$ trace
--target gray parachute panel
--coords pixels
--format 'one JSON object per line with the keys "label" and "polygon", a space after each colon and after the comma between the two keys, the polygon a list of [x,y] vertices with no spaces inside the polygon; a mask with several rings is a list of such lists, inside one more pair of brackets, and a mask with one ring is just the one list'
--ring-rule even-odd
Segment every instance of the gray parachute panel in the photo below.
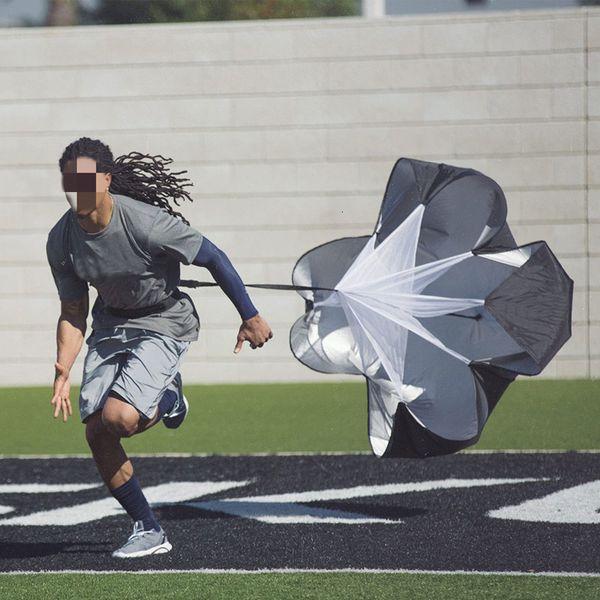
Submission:
{"label": "gray parachute panel", "polygon": [[540,373],[571,334],[572,282],[544,242],[517,247],[506,221],[506,202],[500,186],[490,178],[474,170],[402,158],[394,165],[385,193],[375,231],[371,237],[343,238],[306,252],[293,270],[293,284],[315,288],[301,293],[306,302],[306,312],[291,328],[290,345],[295,356],[310,368],[327,373],[363,374],[368,382],[369,435],[374,454],[387,457],[423,457],[454,452],[477,441],[486,422],[504,390],[517,375]]}

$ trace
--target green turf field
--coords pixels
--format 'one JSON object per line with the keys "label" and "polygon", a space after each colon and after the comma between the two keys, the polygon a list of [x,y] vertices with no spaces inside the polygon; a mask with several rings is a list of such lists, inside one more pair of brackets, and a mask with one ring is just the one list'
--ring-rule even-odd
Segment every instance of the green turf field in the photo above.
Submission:
{"label": "green turf field", "polygon": [[[199,598],[292,599],[412,599],[490,600],[555,599],[584,600],[600,598],[600,578],[561,577],[347,573],[271,573],[256,574],[61,575],[53,574],[0,576],[0,598],[14,599],[149,598],[195,599]],[[367,451],[365,387],[363,383],[271,385],[185,386],[192,409],[184,426],[176,432],[159,427],[126,441],[126,448],[133,453],[185,452],[200,453],[238,453],[296,451]],[[478,449],[556,449],[575,450],[600,449],[600,380],[531,380],[521,379],[511,386],[495,410],[478,445]],[[2,411],[2,435],[0,439],[0,455],[87,453],[82,427],[76,415],[66,424],[51,418],[50,388],[0,389],[0,407]],[[74,388],[72,400],[78,396]]]}
{"label": "green turf field", "polygon": [[291,600],[359,600],[484,600],[597,600],[600,583],[597,578],[566,577],[405,574],[377,573],[317,573],[205,574],[182,573],[153,575],[114,574],[90,575],[79,574],[0,576],[0,597],[12,600],[29,600],[35,598],[70,600],[117,598],[121,600],[157,599],[264,600],[274,599]]}
{"label": "green turf field", "polygon": [[[156,427],[125,442],[126,448],[133,453],[189,452],[194,453],[240,453],[298,451],[369,451],[367,436],[366,385],[358,383],[186,386],[185,390],[191,405],[190,414],[184,425],[176,431]],[[484,449],[600,449],[600,380],[533,380],[520,379],[509,388],[494,411],[476,448]],[[76,413],[67,424],[51,417],[50,388],[5,388],[0,391],[0,408],[2,412],[2,435],[0,439],[0,454],[19,454],[88,453],[83,428]],[[72,390],[72,401],[76,407],[77,390]]]}

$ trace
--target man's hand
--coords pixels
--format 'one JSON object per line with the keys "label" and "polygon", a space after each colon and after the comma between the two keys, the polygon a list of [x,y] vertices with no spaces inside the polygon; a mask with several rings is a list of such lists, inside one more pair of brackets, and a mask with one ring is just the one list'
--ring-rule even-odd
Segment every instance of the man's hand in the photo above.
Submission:
{"label": "man's hand", "polygon": [[72,416],[72,409],[69,394],[70,396],[70,370],[56,362],[54,366],[56,371],[53,390],[53,395],[51,403],[54,407],[54,418],[57,418],[61,411],[63,415],[63,421],[67,422],[68,416]]}
{"label": "man's hand", "polygon": [[241,350],[244,341],[248,341],[252,349],[263,346],[267,341],[273,337],[273,334],[269,325],[258,313],[257,315],[243,322],[238,332],[237,343],[233,352],[237,354]]}

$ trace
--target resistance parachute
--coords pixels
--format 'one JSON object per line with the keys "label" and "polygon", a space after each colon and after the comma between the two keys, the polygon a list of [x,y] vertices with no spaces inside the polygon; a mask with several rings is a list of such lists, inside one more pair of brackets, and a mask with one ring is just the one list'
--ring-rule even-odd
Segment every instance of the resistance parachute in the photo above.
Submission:
{"label": "resistance parachute", "polygon": [[572,282],[544,241],[517,246],[506,222],[506,200],[500,187],[492,179],[472,169],[402,158],[396,163],[390,175],[374,233],[368,236],[335,240],[311,250],[299,259],[292,273],[293,285],[306,301],[306,312],[293,326],[289,335],[292,352],[305,365],[320,372],[364,375],[367,381],[370,443],[374,454],[385,457],[424,457],[452,453],[476,443],[498,399],[518,374],[538,375],[571,335]]}

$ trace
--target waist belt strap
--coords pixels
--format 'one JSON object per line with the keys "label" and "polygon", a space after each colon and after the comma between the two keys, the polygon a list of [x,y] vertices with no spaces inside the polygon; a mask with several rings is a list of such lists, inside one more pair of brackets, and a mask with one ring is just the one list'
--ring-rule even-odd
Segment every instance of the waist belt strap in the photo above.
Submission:
{"label": "waist belt strap", "polygon": [[114,316],[125,318],[137,318],[163,312],[167,310],[177,303],[181,296],[178,292],[173,294],[161,302],[154,305],[133,309],[121,309],[105,306],[104,308],[106,312]]}

